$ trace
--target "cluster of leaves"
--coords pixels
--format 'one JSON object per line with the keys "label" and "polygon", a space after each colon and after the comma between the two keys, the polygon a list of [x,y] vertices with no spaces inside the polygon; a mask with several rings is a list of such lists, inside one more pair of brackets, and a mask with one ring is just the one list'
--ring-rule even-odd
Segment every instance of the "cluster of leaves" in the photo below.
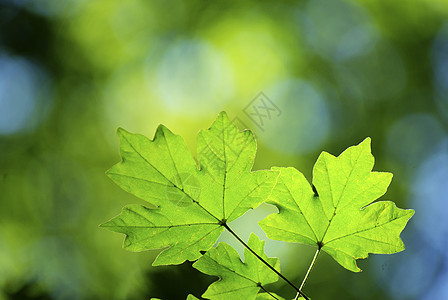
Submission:
{"label": "cluster of leaves", "polygon": [[[313,169],[313,181],[311,186],[297,169],[275,167],[270,170],[251,171],[256,152],[256,142],[250,130],[239,131],[223,111],[209,129],[200,132],[197,139],[198,161],[194,159],[180,136],[174,134],[163,125],[159,126],[153,140],[118,129],[122,161],[111,168],[107,174],[119,187],[158,207],[150,208],[139,205],[127,205],[121,214],[100,226],[125,234],[124,248],[133,251],[165,248],[154,261],[153,265],[180,264],[187,260],[194,261],[193,267],[206,274],[219,276],[220,280],[210,285],[202,297],[209,299],[283,299],[266,289],[266,285],[277,281],[280,277],[294,287],[299,295],[308,298],[281,274],[278,258],[268,258],[264,252],[264,243],[253,233],[247,244],[236,235],[227,224],[264,202],[275,205],[280,212],[268,216],[259,223],[270,239],[313,245],[317,247],[316,257],[321,250],[329,254],[343,267],[354,272],[360,271],[356,264],[356,259],[366,258],[369,253],[391,254],[405,249],[399,235],[415,211],[397,208],[392,201],[374,201],[385,193],[392,179],[392,173],[372,172],[374,161],[370,148],[370,138],[366,139],[358,145],[349,148],[337,157],[325,152],[320,155]],[[245,262],[241,261],[237,252],[225,242],[213,247],[223,230],[227,230],[245,245]],[[189,299],[198,299],[190,294]]]}

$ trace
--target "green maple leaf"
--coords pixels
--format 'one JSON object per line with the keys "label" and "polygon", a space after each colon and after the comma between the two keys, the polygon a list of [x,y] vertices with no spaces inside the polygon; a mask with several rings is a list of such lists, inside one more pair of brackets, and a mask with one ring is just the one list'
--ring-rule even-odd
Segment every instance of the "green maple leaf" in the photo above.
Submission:
{"label": "green maple leaf", "polygon": [[167,248],[159,254],[153,265],[179,264],[187,260],[194,261],[201,256],[200,251],[210,249],[216,241],[223,230],[226,223],[234,220],[242,215],[248,210],[256,207],[267,199],[274,186],[279,173],[266,170],[251,172],[256,150],[256,143],[251,131],[239,131],[223,111],[210,128],[199,133],[197,140],[199,168],[181,137],[174,134],[163,125],[158,126],[153,141],[141,135],[129,133],[123,129],[118,130],[122,161],[111,168],[107,173],[110,178],[122,188],[140,198],[154,204],[158,208],[152,209],[139,205],[130,205],[125,207],[121,214],[101,226],[113,231],[126,234],[123,247],[132,251]]}
{"label": "green maple leaf", "polygon": [[[246,248],[244,254],[246,262],[242,262],[238,253],[232,247],[225,243],[220,243],[217,247],[210,250],[194,263],[193,267],[206,274],[218,276],[221,278],[210,285],[202,297],[209,299],[255,299],[257,294],[264,285],[278,281],[278,275],[275,273]],[[272,266],[279,271],[279,263],[278,258],[268,258],[264,252],[264,241],[260,241],[258,237],[252,233],[247,244],[251,249]],[[260,300],[265,298],[256,298]]]}
{"label": "green maple leaf", "polygon": [[413,214],[413,210],[398,209],[392,201],[379,201],[372,203],[386,192],[392,178],[392,174],[383,172],[372,172],[374,161],[370,147],[370,138],[366,138],[361,144],[349,148],[336,158],[327,152],[322,152],[313,168],[313,183],[316,193],[302,174],[294,168],[273,168],[281,172],[278,182],[268,201],[278,207],[279,213],[270,215],[259,223],[270,239],[315,245],[332,256],[337,262],[347,269],[356,272],[361,271],[356,264],[356,259],[366,258],[369,253],[390,254],[404,250],[404,244],[400,238],[400,234]]}

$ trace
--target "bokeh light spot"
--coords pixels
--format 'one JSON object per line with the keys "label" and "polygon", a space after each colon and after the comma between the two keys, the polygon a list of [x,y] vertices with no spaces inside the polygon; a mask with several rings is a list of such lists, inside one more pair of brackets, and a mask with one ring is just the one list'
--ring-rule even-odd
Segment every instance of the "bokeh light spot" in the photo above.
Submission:
{"label": "bokeh light spot", "polygon": [[424,231],[426,239],[431,243],[432,247],[438,248],[442,252],[446,252],[448,245],[448,222],[445,221],[448,219],[448,210],[443,206],[447,204],[440,201],[443,200],[448,201],[448,141],[446,138],[435,154],[424,161],[418,169],[413,182],[411,186],[413,195],[413,204],[418,214],[417,218],[420,222],[420,230]]}
{"label": "bokeh light spot", "polygon": [[305,154],[320,149],[328,135],[331,122],[329,110],[326,101],[319,91],[308,82],[298,79],[292,79],[279,82],[266,90],[266,95],[281,109],[281,115],[266,122],[258,137],[261,141],[269,147],[279,152],[295,154]]}
{"label": "bokeh light spot", "polygon": [[229,101],[233,95],[233,81],[231,71],[225,58],[219,51],[203,40],[180,40],[171,45],[162,58],[158,66],[156,78],[156,88],[151,82],[148,86],[149,90],[155,88],[157,93],[165,107],[173,113],[193,115],[200,115],[213,114],[222,108],[223,104]]}
{"label": "bokeh light spot", "polygon": [[343,61],[368,52],[376,42],[377,38],[377,34],[369,19],[369,15],[360,7],[349,1],[330,1],[314,0],[308,2],[304,12],[301,16],[305,26],[303,26],[305,35],[308,43],[312,46],[314,50],[324,57],[338,61]]}
{"label": "bokeh light spot", "polygon": [[48,97],[48,78],[43,71],[27,60],[20,58],[16,58],[4,55],[0,55],[0,135],[9,135],[28,131],[36,127],[48,113],[50,97]]}

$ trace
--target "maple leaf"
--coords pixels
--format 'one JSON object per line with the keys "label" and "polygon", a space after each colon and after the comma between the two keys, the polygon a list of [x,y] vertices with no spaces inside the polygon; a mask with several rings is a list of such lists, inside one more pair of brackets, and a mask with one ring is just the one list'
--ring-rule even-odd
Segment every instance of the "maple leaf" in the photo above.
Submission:
{"label": "maple leaf", "polygon": [[216,241],[227,223],[241,216],[248,210],[256,207],[267,199],[275,184],[279,173],[267,170],[251,171],[256,151],[256,144],[253,134],[249,131],[239,131],[229,119],[226,113],[222,112],[208,130],[201,131],[198,136],[198,157],[200,168],[189,152],[182,138],[174,134],[163,125],[158,126],[153,141],[141,135],[129,133],[123,129],[118,130],[122,161],[111,168],[107,173],[110,178],[123,189],[158,207],[154,209],[139,205],[130,205],[125,207],[120,215],[101,225],[110,230],[126,234],[123,247],[132,251],[167,248],[158,255],[153,265],[179,264],[187,260],[194,261],[201,256],[200,251],[210,249]]}
{"label": "maple leaf", "polygon": [[361,271],[356,264],[356,259],[366,258],[369,253],[390,254],[404,250],[404,244],[400,238],[400,234],[415,211],[397,208],[393,202],[387,201],[379,201],[372,203],[386,192],[392,178],[392,174],[383,172],[371,172],[375,161],[370,148],[370,137],[366,139],[358,145],[350,147],[339,156],[335,157],[326,152],[322,152],[313,168],[313,187],[308,183],[303,174],[293,168],[272,168],[281,172],[278,182],[267,202],[276,205],[280,212],[270,215],[259,223],[262,228],[271,239],[315,245],[332,256],[337,262],[347,269],[356,272]]}
{"label": "maple leaf", "polygon": [[[244,254],[246,262],[242,262],[238,253],[229,245],[225,243],[220,243],[217,247],[210,250],[194,263],[193,267],[206,274],[218,276],[221,278],[210,285],[202,297],[209,299],[247,299],[245,300],[255,299],[260,289],[265,290],[263,286],[278,281],[278,276],[273,271],[246,248]],[[279,272],[279,263],[278,258],[268,258],[264,252],[264,241],[262,241],[252,232],[247,245],[256,253]],[[266,295],[262,295],[256,299],[263,299],[267,294],[271,300],[275,298],[266,293]]]}

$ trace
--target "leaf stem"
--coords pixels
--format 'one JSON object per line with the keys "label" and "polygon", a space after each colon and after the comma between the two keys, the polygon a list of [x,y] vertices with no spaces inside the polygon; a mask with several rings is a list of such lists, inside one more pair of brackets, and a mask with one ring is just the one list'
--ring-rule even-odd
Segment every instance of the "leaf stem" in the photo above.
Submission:
{"label": "leaf stem", "polygon": [[301,295],[303,297],[307,300],[309,300],[309,299],[305,294],[283,275],[267,262],[261,257],[244,242],[228,225],[224,223],[223,226],[246,248],[253,254],[262,262],[278,275],[281,278],[297,291],[297,295]]}
{"label": "leaf stem", "polygon": [[314,266],[318,256],[321,250],[321,247],[318,247],[318,249],[316,251],[312,261],[304,278],[299,289],[299,290],[296,295],[294,299],[295,300],[297,300],[301,294],[301,291],[305,284],[308,278],[310,273],[312,270]]}

